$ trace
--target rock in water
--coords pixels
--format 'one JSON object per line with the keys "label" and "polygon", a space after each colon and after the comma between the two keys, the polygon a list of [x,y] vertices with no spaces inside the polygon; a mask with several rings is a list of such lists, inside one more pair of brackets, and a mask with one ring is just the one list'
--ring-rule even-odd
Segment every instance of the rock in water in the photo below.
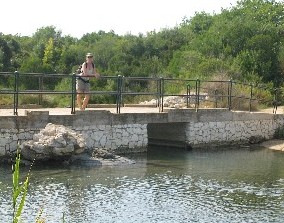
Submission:
{"label": "rock in water", "polygon": [[87,166],[92,167],[111,166],[119,166],[135,164],[135,161],[122,156],[116,155],[104,149],[95,148],[95,150],[93,151],[91,156],[84,154],[75,155],[70,158],[68,162],[70,162],[68,164],[74,165]]}
{"label": "rock in water", "polygon": [[56,160],[65,159],[73,155],[83,153],[86,145],[85,141],[82,135],[62,125],[57,125],[50,123],[48,123],[45,128],[40,131],[39,133],[34,135],[32,140],[27,141],[21,144],[20,149],[21,147],[21,153],[24,159],[31,161],[35,159],[38,161]]}

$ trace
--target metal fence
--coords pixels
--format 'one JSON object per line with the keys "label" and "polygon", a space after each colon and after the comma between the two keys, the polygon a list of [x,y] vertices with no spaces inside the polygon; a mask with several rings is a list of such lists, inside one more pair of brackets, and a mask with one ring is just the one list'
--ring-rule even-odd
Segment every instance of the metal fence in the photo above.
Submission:
{"label": "metal fence", "polygon": [[[266,87],[240,83],[230,80],[207,81],[196,79],[178,79],[158,77],[127,77],[119,75],[117,76],[101,76],[100,81],[106,83],[102,86],[94,86],[89,93],[92,96],[105,95],[112,98],[116,107],[116,112],[120,114],[120,109],[127,103],[139,102],[143,104],[142,101],[147,99],[155,102],[154,106],[158,108],[160,113],[164,111],[164,106],[170,106],[166,104],[166,99],[174,97],[180,99],[183,107],[195,109],[197,111],[201,108],[221,108],[252,111],[258,103],[270,104],[276,107],[280,104],[280,89]],[[71,114],[75,114],[76,102],[76,80],[79,74],[55,74],[7,72],[0,72],[0,97],[7,96],[13,103],[14,115],[18,115],[19,104],[25,103],[19,101],[20,96],[27,95],[37,95],[37,105],[43,105],[43,96],[50,95],[64,95],[68,97],[68,106],[71,110]],[[62,86],[54,89],[55,83],[65,82]],[[26,89],[27,84],[31,89]]]}

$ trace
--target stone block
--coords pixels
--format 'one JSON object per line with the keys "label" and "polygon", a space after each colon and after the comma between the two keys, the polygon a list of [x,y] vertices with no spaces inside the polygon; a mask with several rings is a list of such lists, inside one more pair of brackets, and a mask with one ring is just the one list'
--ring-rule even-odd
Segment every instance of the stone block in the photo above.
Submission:
{"label": "stone block", "polygon": [[6,130],[15,129],[16,127],[16,123],[14,118],[0,117],[0,121],[1,125],[0,125],[1,127],[1,131]]}

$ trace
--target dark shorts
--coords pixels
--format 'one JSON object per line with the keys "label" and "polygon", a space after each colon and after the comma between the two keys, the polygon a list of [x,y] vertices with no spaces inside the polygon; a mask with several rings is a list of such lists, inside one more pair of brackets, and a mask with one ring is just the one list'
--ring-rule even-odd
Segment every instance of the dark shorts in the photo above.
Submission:
{"label": "dark shorts", "polygon": [[78,92],[82,93],[85,92],[89,92],[90,90],[90,83],[87,83],[79,79],[77,79],[76,86],[77,93]]}

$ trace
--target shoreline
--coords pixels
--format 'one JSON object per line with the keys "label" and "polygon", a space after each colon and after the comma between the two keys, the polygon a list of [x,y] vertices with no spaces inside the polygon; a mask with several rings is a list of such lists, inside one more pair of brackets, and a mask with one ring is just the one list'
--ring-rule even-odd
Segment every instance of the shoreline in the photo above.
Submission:
{"label": "shoreline", "polygon": [[284,140],[282,139],[273,139],[260,143],[260,146],[262,146],[269,149],[276,151],[279,151],[284,152]]}

